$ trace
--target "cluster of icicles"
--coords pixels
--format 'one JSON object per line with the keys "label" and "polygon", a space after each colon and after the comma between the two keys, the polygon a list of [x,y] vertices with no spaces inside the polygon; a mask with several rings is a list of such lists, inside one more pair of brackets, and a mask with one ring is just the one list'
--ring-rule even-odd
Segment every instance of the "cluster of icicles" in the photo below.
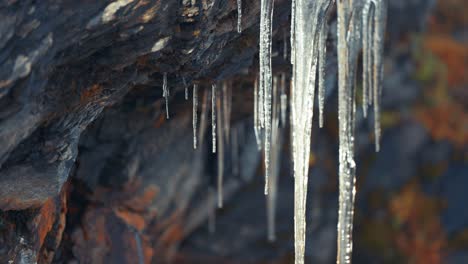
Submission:
{"label": "cluster of icicles", "polygon": [[[337,14],[338,94],[339,143],[339,210],[338,214],[337,263],[350,263],[352,251],[352,235],[355,191],[354,130],[356,113],[357,71],[357,63],[362,50],[363,73],[362,78],[362,112],[366,118],[368,107],[372,105],[374,110],[375,140],[376,151],[379,151],[380,130],[379,117],[379,101],[383,71],[382,55],[386,16],[386,0],[337,0],[336,5]],[[326,42],[328,31],[328,21],[335,0],[292,0],[290,43],[290,57],[292,66],[292,74],[290,90],[290,125],[292,137],[292,157],[294,169],[294,214],[295,264],[304,263],[306,228],[306,205],[312,124],[315,95],[317,89],[319,109],[319,126],[323,127],[323,116],[325,97]],[[267,196],[267,210],[268,240],[275,240],[275,206],[279,168],[279,158],[282,136],[282,130],[285,126],[287,111],[286,77],[284,73],[273,75],[271,58],[272,54],[272,36],[273,0],[261,0],[259,76],[254,83],[254,130],[259,150],[264,149],[265,187],[264,191]],[[224,143],[229,137],[229,132],[232,94],[227,82],[223,82],[220,92],[216,84],[212,85],[211,90],[205,90],[201,112],[200,130],[197,134],[198,112],[198,86],[193,84],[193,144],[194,150],[203,138],[207,121],[208,110],[208,101],[211,96],[212,152],[218,154],[217,201],[218,207],[223,207],[223,179]],[[167,77],[164,73],[163,86],[163,95],[166,101],[166,114],[169,119]],[[237,0],[238,19],[236,31],[241,32],[242,1]],[[188,86],[183,78],[185,89],[185,99],[188,99]],[[283,54],[285,60],[288,55],[285,40]]]}

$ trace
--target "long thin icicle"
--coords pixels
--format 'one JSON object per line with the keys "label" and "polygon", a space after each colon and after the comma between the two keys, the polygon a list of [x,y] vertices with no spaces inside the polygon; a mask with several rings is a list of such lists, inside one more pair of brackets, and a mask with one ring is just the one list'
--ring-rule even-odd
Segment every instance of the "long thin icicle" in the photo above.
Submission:
{"label": "long thin icicle", "polygon": [[321,26],[319,41],[319,62],[318,79],[319,77],[318,84],[318,92],[319,114],[319,125],[322,129],[324,121],[323,116],[325,101],[325,77],[326,55],[326,42],[328,30],[328,23],[325,21]]}
{"label": "long thin icicle", "polygon": [[240,33],[242,32],[242,0],[237,0],[237,32]]}
{"label": "long thin icicle", "polygon": [[196,149],[197,147],[197,122],[198,122],[197,118],[198,104],[198,96],[197,91],[198,93],[198,88],[197,84],[194,84],[193,87],[193,129],[193,148]]}
{"label": "long thin icicle", "polygon": [[282,142],[281,143],[279,122],[280,110],[280,98],[277,87],[278,87],[278,77],[275,76],[273,79],[273,98],[272,121],[272,148],[270,153],[271,155],[271,162],[272,166],[269,168],[271,169],[269,185],[269,192],[266,197],[267,201],[267,218],[268,240],[271,241],[275,241],[276,239],[275,222],[277,196],[278,180],[280,165],[280,154]]}
{"label": "long thin icicle", "polygon": [[198,143],[201,147],[203,145],[204,141],[205,132],[207,127],[207,118],[209,110],[208,105],[208,101],[210,97],[210,91],[209,89],[205,89],[204,91],[202,105],[200,123],[200,127],[198,135]]}
{"label": "long thin icicle", "polygon": [[235,176],[239,175],[239,152],[238,133],[238,129],[234,127],[231,140],[231,146],[232,170],[232,174]]}
{"label": "long thin icicle", "polygon": [[217,97],[216,100],[217,122],[217,135],[218,139],[217,144],[218,148],[217,151],[218,165],[217,169],[218,169],[217,183],[218,193],[217,200],[218,208],[223,208],[223,185],[224,163],[224,139],[223,118],[224,120],[223,113],[224,109],[223,109],[221,100],[224,96],[223,94]]}
{"label": "long thin icicle", "polygon": [[211,101],[212,110],[211,108],[212,115],[212,153],[216,153],[216,84],[212,84]]}
{"label": "long thin icicle", "polygon": [[294,53],[295,55],[295,46],[296,22],[295,15],[296,17],[296,0],[291,0],[291,15],[290,34],[290,41],[291,53],[290,57],[291,63],[293,66],[295,64],[294,60],[295,58]]}
{"label": "long thin icicle", "polygon": [[376,152],[379,152],[380,148],[381,127],[380,126],[380,98],[383,75],[383,59],[384,37],[385,32],[386,22],[387,5],[386,0],[374,0],[375,6],[374,24],[373,47],[374,52],[373,56],[374,62],[374,73],[373,80],[374,90],[373,94],[374,98],[374,110],[375,140]]}
{"label": "long thin icicle", "polygon": [[[212,206],[211,206],[208,218],[208,230],[210,234],[214,234],[216,230],[216,213],[214,203],[213,204]],[[214,190],[213,187],[210,186],[208,190],[209,195],[212,197],[213,197],[213,202],[214,200],[215,195],[216,195]]]}
{"label": "long thin icicle", "polygon": [[222,90],[223,88],[222,95],[223,118],[224,134],[227,142],[230,137],[230,118],[231,112],[232,94],[232,90],[231,83],[224,80]]}
{"label": "long thin icicle", "polygon": [[368,101],[369,90],[371,86],[370,82],[370,78],[372,70],[370,61],[372,49],[372,43],[370,42],[371,36],[371,27],[372,22],[370,21],[373,12],[372,7],[372,1],[367,1],[364,6],[363,11],[362,26],[363,24],[362,40],[363,50],[362,48],[363,60],[363,68],[362,73],[363,71],[362,96],[362,108],[364,117],[367,117]]}
{"label": "long thin icicle", "polygon": [[185,100],[188,100],[189,95],[188,86],[186,82],[185,77],[182,77],[182,79],[185,91]]}
{"label": "long thin icicle", "polygon": [[271,56],[272,34],[273,0],[261,0],[260,23],[260,53],[259,57],[260,69],[260,93],[263,98],[262,106],[263,108],[263,118],[262,118],[265,129],[265,141],[264,139],[265,147],[265,194],[268,194],[268,182],[270,162],[271,134],[271,111],[272,89],[272,73]]}
{"label": "long thin icicle", "polygon": [[287,36],[286,32],[283,32],[283,59],[286,60],[287,60],[288,55],[288,51]]}
{"label": "long thin icicle", "polygon": [[163,96],[165,99],[166,114],[166,118],[169,119],[169,104],[168,99],[170,95],[169,96],[169,91],[167,81],[167,73],[164,73],[163,76]]}

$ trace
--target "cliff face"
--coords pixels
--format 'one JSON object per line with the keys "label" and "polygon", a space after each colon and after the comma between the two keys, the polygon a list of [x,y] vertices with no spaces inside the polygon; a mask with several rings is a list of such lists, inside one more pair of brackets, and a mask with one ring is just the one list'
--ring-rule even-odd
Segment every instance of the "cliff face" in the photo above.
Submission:
{"label": "cliff face", "polygon": [[[196,83],[203,89],[218,81],[229,79],[233,90],[233,107],[232,126],[239,139],[240,166],[237,173],[228,173],[225,183],[225,198],[228,202],[232,195],[252,180],[260,158],[250,124],[252,78],[255,73],[258,36],[259,1],[243,1],[242,34],[237,33],[237,9],[235,0],[159,1],[130,0],[106,1],[33,1],[7,0],[0,3],[0,263],[33,263],[36,258],[40,263],[63,262],[75,259],[82,263],[122,263],[149,262],[168,257],[176,246],[206,220],[215,203],[208,187],[213,185],[215,157],[208,150],[208,132],[204,144],[196,151],[192,151],[191,103],[184,100],[184,80],[188,85]],[[431,4],[421,0],[408,4],[404,1],[391,1],[389,29],[390,40],[394,42],[402,32],[419,28]],[[290,1],[275,1],[275,46],[280,47],[288,27]],[[171,97],[169,104],[170,120],[166,121],[161,85],[163,73],[167,73]],[[274,68],[288,72],[288,64],[278,57],[274,59]],[[403,22],[396,18],[402,12],[410,13],[415,20]],[[330,35],[329,45],[334,46],[334,36]],[[335,85],[331,82],[328,90],[331,95]],[[330,73],[337,66],[329,65]]]}

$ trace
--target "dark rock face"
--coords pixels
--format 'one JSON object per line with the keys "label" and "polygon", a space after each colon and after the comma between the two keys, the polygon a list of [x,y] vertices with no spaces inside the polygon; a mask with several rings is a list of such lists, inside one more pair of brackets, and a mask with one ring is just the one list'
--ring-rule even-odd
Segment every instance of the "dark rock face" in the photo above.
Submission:
{"label": "dark rock face", "polygon": [[[146,206],[154,205],[160,218],[168,216],[173,211],[183,211],[199,188],[201,167],[194,171],[190,161],[196,158],[191,150],[190,114],[177,95],[182,87],[182,77],[188,83],[198,82],[202,87],[209,80],[216,81],[233,75],[251,64],[257,49],[257,30],[259,7],[257,2],[245,2],[243,9],[243,34],[235,33],[237,17],[235,1],[131,1],[120,0],[115,2],[63,1],[55,2],[7,1],[0,4],[0,157],[0,207],[5,224],[18,225],[15,215],[22,215],[25,227],[16,227],[26,234],[18,244],[20,234],[8,229],[0,248],[0,262],[12,260],[21,264],[21,253],[15,247],[22,245],[33,253],[33,259],[46,250],[43,240],[34,237],[35,228],[28,227],[34,219],[41,216],[44,204],[53,203],[45,214],[52,218],[62,210],[54,201],[59,197],[64,184],[72,173],[92,192],[104,185],[110,188],[121,188],[132,181],[133,191],[141,190]],[[163,71],[168,74],[172,97],[170,102],[171,122],[164,121],[162,114],[161,87]],[[110,107],[104,116],[83,136],[84,131],[102,112],[105,107]],[[99,216],[114,223],[115,216],[112,211],[105,211]],[[288,9],[278,0],[278,17],[284,16]],[[206,156],[202,150],[196,159],[201,165]],[[153,221],[155,211],[151,213],[147,221]],[[82,156],[76,164],[78,152]],[[92,210],[83,217],[93,215]],[[134,90],[123,99],[130,89]]]}
{"label": "dark rock face", "polygon": [[[220,223],[228,228],[236,223],[233,215],[256,211],[250,217],[261,223],[264,219],[260,183],[253,179],[260,160],[250,122],[252,100],[250,90],[252,75],[244,73],[247,68],[254,68],[258,42],[259,1],[243,1],[242,35],[236,32],[237,13],[235,0],[155,1],[134,0],[102,1],[29,1],[7,0],[0,3],[0,263],[27,263],[159,263],[170,259],[182,262],[191,262],[174,250],[182,243],[187,252],[194,248],[224,256],[247,252],[249,261],[275,258],[291,252],[292,189],[287,187],[279,193],[285,199],[280,202],[278,211],[288,211],[278,221],[289,238],[278,244],[276,253],[272,255],[269,248],[260,246],[258,255],[251,253],[263,238],[264,230],[258,230],[247,237],[239,236],[236,244],[229,237],[220,235],[213,243],[224,243],[226,251],[204,246],[205,235],[200,230],[214,207],[213,185],[216,172],[216,157],[210,150],[211,131],[207,128],[203,146],[192,152],[191,104],[183,100],[183,78],[188,84],[196,83],[205,89],[218,80],[234,79],[232,133],[238,134],[241,166],[228,165],[224,187],[226,202],[247,206],[221,214]],[[275,1],[275,34],[282,44],[283,32],[288,32],[289,1]],[[329,208],[322,218],[314,218],[323,230],[334,229],[336,215],[333,198],[315,205]],[[334,253],[331,232],[325,232],[308,244],[315,245],[325,243],[332,248],[322,254],[313,251],[309,256],[324,264]],[[171,96],[169,109],[171,118],[166,122],[161,88],[163,73],[167,73]],[[404,1],[391,1],[391,12],[417,9],[413,6],[397,4]],[[283,71],[289,70],[286,62],[274,57],[274,67]],[[238,200],[231,197],[251,185],[258,186],[245,192],[246,198]],[[420,9],[414,19],[421,23],[424,19],[428,9]],[[406,24],[398,24],[397,28],[391,27],[392,37],[408,29],[401,28]],[[327,94],[332,94],[335,84],[330,80]],[[417,5],[427,7],[427,1],[412,1]],[[331,59],[328,67],[332,73],[336,67]],[[226,261],[208,258],[204,263]],[[193,233],[193,239],[185,243],[184,238]],[[333,148],[332,143],[323,143],[326,148]],[[249,199],[257,201],[249,205]]]}
{"label": "dark rock face", "polygon": [[[0,207],[4,209],[22,209],[39,206],[49,197],[59,192],[62,184],[66,181],[77,155],[77,144],[81,134],[86,128],[102,111],[104,107],[117,103],[133,86],[142,85],[149,87],[160,86],[162,72],[168,72],[170,86],[180,86],[182,76],[188,83],[201,78],[222,78],[233,73],[243,66],[249,65],[256,50],[255,30],[249,32],[248,28],[255,24],[259,6],[247,3],[244,22],[247,33],[242,36],[233,32],[235,18],[233,2],[198,1],[195,6],[176,2],[118,1],[107,3],[36,3],[28,1],[7,1],[2,7],[2,39],[0,79],[2,124],[0,132],[2,177],[7,184],[2,185]],[[158,92],[153,92],[154,100],[158,99]]]}

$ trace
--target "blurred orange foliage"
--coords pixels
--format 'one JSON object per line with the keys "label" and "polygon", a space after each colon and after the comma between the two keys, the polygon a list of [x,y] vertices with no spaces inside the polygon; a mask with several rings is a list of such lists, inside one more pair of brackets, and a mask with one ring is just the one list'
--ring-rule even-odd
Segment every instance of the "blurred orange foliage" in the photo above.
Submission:
{"label": "blurred orange foliage", "polygon": [[446,0],[438,2],[435,10],[429,21],[429,29],[426,35],[421,38],[421,49],[416,52],[416,59],[418,66],[419,78],[427,87],[424,92],[425,102],[417,107],[416,116],[426,127],[434,140],[447,140],[457,147],[462,148],[468,144],[468,114],[466,110],[468,106],[466,100],[463,95],[468,93],[466,89],[468,85],[468,45],[456,39],[456,33],[468,26],[468,3],[464,0]]}
{"label": "blurred orange foliage", "polygon": [[468,85],[468,78],[467,74],[468,68],[468,46],[464,43],[457,41],[451,37],[446,35],[432,34],[424,38],[424,48],[429,51],[433,54],[446,66],[447,72],[447,80],[449,86],[464,85]]}
{"label": "blurred orange foliage", "polygon": [[439,212],[441,208],[441,203],[435,198],[430,197],[424,194],[420,189],[418,183],[410,183],[403,188],[398,194],[391,199],[389,207],[391,214],[399,224],[395,240],[397,248],[403,255],[407,257],[409,263],[424,264],[435,264],[442,263],[444,255],[444,251],[447,245],[447,240],[442,228],[439,217]]}

